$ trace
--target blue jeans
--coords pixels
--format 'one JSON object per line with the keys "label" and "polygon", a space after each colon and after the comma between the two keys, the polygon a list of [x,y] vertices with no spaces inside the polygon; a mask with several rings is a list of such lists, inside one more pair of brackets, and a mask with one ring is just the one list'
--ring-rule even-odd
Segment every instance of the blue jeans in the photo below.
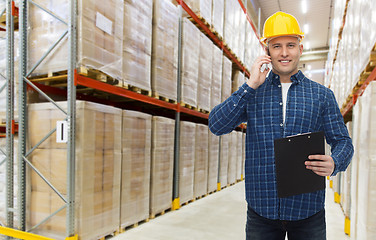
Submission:
{"label": "blue jeans", "polygon": [[289,240],[326,240],[326,232],[325,211],[324,209],[320,211],[314,215],[306,219],[295,221],[291,221],[273,220],[265,218],[261,216],[256,213],[248,206],[247,216],[246,231],[246,240],[285,240],[286,232]]}

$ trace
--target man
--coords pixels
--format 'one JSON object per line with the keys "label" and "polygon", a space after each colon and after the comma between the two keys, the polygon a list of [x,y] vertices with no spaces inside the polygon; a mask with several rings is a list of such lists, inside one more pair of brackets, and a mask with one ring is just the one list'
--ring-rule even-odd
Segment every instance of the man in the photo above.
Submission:
{"label": "man", "polygon": [[[304,36],[296,19],[291,15],[281,12],[277,12],[265,21],[263,41],[265,43],[268,55],[258,57],[252,67],[249,80],[244,84],[226,100],[211,111],[209,118],[209,128],[215,135],[221,135],[229,133],[242,122],[247,122],[245,176],[246,199],[248,204],[246,234],[248,240],[254,240],[263,239],[267,240],[278,239],[285,240],[286,231],[289,239],[306,239],[322,240],[326,239],[326,229],[324,203],[325,199],[325,190],[282,198],[277,198],[276,175],[274,153],[274,139],[309,132],[324,131],[327,143],[331,146],[331,155],[311,155],[305,163],[306,168],[321,176],[333,176],[346,169],[353,155],[353,148],[352,143],[332,91],[325,87],[306,78],[298,68],[299,60],[304,48],[300,42]],[[262,66],[270,62],[273,70],[262,71]]]}

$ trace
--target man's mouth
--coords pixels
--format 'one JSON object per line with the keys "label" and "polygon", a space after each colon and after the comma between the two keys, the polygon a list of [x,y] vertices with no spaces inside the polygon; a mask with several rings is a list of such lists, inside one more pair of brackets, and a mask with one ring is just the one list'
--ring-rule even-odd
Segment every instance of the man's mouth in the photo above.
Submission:
{"label": "man's mouth", "polygon": [[290,62],[292,61],[290,60],[279,60],[280,63],[282,63],[282,65],[286,65]]}

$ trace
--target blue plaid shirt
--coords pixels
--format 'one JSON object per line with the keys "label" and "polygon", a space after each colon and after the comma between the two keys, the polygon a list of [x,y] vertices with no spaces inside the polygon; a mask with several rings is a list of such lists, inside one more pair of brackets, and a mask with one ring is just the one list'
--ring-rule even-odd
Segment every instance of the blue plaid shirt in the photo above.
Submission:
{"label": "blue plaid shirt", "polygon": [[225,101],[212,109],[209,118],[209,128],[215,135],[221,135],[229,133],[242,122],[247,122],[246,146],[245,179],[246,199],[249,206],[260,215],[269,219],[292,220],[300,220],[311,216],[323,209],[325,200],[325,190],[282,198],[277,198],[276,175],[274,153],[274,139],[307,132],[324,131],[327,143],[331,146],[331,156],[335,163],[335,169],[332,175],[336,175],[340,171],[344,171],[350,162],[354,151],[353,146],[336,101],[333,92],[327,88],[307,78],[300,71],[291,77],[292,84],[288,92],[285,124],[283,120],[282,92],[279,76],[271,72],[261,86],[255,90],[245,83]]}

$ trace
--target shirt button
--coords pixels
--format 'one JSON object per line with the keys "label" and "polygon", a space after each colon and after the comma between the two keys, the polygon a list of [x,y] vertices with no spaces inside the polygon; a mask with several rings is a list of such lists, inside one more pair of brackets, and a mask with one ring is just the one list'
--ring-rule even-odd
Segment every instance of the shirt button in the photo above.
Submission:
{"label": "shirt button", "polygon": [[281,86],[282,85],[278,85],[279,89]]}
{"label": "shirt button", "polygon": [[235,107],[236,105],[237,104],[232,105]]}
{"label": "shirt button", "polygon": [[280,123],[280,126],[283,127],[283,123]]}
{"label": "shirt button", "polygon": [[281,101],[280,103],[281,107],[283,104]]}
{"label": "shirt button", "polygon": [[245,94],[247,91],[248,90],[244,90]]}

